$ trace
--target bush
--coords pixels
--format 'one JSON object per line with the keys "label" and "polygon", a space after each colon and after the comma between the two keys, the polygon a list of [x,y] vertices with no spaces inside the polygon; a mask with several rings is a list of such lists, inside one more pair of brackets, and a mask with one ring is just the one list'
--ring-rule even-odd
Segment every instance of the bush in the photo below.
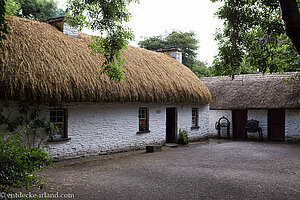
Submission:
{"label": "bush", "polygon": [[179,129],[179,133],[178,142],[180,144],[188,144],[188,135],[187,130],[183,129]]}
{"label": "bush", "polygon": [[11,188],[23,188],[30,189],[33,185],[41,188],[44,186],[45,180],[41,177],[35,174],[34,172],[52,164],[50,156],[43,149],[32,147],[25,146],[21,134],[15,134],[11,135],[3,134],[0,140],[0,191],[5,192],[11,192]]}

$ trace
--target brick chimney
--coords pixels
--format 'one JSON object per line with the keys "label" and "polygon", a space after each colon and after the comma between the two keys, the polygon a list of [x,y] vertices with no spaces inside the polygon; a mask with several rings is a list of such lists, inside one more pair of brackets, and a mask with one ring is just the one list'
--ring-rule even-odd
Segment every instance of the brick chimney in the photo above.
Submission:
{"label": "brick chimney", "polygon": [[182,63],[182,49],[177,47],[171,47],[167,48],[164,48],[156,51],[159,52],[165,53],[169,55],[181,63]]}
{"label": "brick chimney", "polygon": [[57,17],[59,18],[55,18],[44,21],[46,22],[53,26],[54,26],[64,33],[64,34],[68,36],[77,38],[78,36],[78,32],[77,28],[71,26],[64,21],[65,17]]}

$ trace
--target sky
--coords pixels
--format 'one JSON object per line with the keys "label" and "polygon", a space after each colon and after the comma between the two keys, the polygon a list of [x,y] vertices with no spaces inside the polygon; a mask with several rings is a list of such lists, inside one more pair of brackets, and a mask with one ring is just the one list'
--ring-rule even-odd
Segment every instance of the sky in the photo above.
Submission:
{"label": "sky", "polygon": [[[208,0],[140,0],[139,4],[135,3],[131,3],[128,8],[132,16],[128,25],[133,31],[135,35],[135,41],[130,42],[130,45],[137,46],[139,41],[143,40],[143,37],[148,37],[161,35],[165,35],[174,30],[184,31],[188,32],[192,30],[196,33],[196,39],[199,39],[198,59],[202,61],[207,61],[210,66],[214,57],[218,52],[217,41],[214,41],[214,35],[216,31],[216,28],[222,28],[224,23],[213,15],[222,4],[220,3],[213,3]],[[66,8],[66,0],[60,0],[58,3],[58,7],[62,8]],[[93,34],[90,30],[84,29],[82,32],[89,34]]]}

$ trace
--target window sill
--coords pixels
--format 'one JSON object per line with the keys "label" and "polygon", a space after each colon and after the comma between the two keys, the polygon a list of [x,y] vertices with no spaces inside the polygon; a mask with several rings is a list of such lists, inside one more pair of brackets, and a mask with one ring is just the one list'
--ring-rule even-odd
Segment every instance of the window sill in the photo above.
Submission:
{"label": "window sill", "polygon": [[195,126],[190,128],[193,130],[194,129],[199,129],[201,127],[197,126]]}
{"label": "window sill", "polygon": [[141,134],[150,133],[152,131],[139,131],[135,134]]}
{"label": "window sill", "polygon": [[47,141],[52,143],[53,142],[69,141],[71,138],[57,138],[55,139],[50,139]]}

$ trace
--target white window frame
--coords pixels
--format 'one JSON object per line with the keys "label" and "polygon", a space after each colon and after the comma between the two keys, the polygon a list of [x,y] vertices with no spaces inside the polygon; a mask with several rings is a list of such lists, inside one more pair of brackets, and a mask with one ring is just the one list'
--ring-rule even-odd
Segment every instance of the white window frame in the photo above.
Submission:
{"label": "white window frame", "polygon": [[199,117],[198,108],[192,108],[192,128],[198,128],[199,127],[199,123],[198,125],[199,121]]}

